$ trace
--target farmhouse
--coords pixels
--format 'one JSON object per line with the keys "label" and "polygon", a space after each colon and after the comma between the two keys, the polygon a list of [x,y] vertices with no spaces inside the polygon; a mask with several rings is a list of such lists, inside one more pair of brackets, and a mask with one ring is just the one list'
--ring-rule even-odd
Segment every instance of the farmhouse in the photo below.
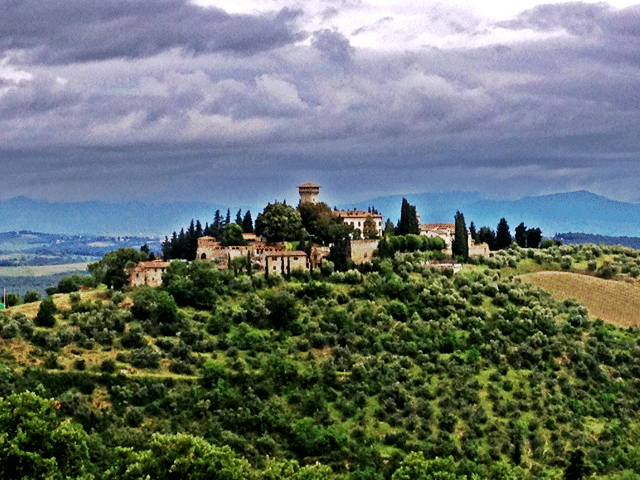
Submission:
{"label": "farmhouse", "polygon": [[289,274],[293,271],[298,270],[308,270],[310,266],[308,257],[304,251],[282,251],[278,252],[269,252],[264,255],[265,272],[268,274]]}
{"label": "farmhouse", "polygon": [[[446,251],[450,256],[452,253],[452,246],[455,235],[455,223],[422,223],[420,226],[420,234],[429,237],[440,237],[445,241]],[[468,232],[467,242],[469,247],[469,255],[488,255],[489,251],[489,246],[485,243],[476,244],[474,240],[471,237],[471,233]]]}
{"label": "farmhouse", "polygon": [[169,262],[157,259],[152,261],[144,262],[139,263],[128,271],[129,275],[129,286],[140,286],[145,285],[155,287],[162,285],[162,275],[171,262]]}

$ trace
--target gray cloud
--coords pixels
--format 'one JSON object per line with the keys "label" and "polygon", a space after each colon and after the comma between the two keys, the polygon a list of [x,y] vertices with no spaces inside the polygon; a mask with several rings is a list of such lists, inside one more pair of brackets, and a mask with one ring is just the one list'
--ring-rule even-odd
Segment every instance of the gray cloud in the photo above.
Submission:
{"label": "gray cloud", "polygon": [[[95,12],[76,4],[76,12],[60,13],[60,32],[37,11],[40,27],[0,23],[5,46],[12,37],[12,50],[24,49],[45,63],[22,66],[29,74],[18,79],[0,69],[0,163],[4,166],[19,158],[19,168],[3,169],[4,195],[33,193],[56,199],[158,197],[174,194],[193,199],[206,195],[237,195],[237,185],[243,185],[242,203],[251,203],[252,193],[270,181],[276,193],[307,180],[318,181],[353,200],[373,190],[380,194],[407,191],[469,189],[512,196],[579,188],[632,200],[640,187],[640,45],[633,36],[638,9],[615,10],[605,5],[572,4],[540,7],[524,13],[502,28],[570,32],[540,40],[481,48],[422,49],[410,52],[382,52],[354,48],[346,36],[331,30],[316,31],[308,44],[291,41],[296,35],[287,17],[231,16],[217,10],[204,10],[176,1],[166,3],[164,10],[142,1],[128,14],[160,29],[150,35],[149,48],[131,49],[140,32],[101,47],[63,38],[74,30],[90,31],[86,25],[109,25],[123,21],[121,4],[97,4]],[[229,21],[248,46],[220,48],[214,26]],[[261,30],[251,31],[252,22],[265,22],[284,35],[260,48],[250,46]],[[192,30],[176,37],[178,14],[183,11]],[[101,50],[107,59],[80,62]],[[198,37],[207,48],[198,50],[190,42]],[[193,20],[194,12],[211,15],[210,19]],[[173,47],[180,47],[200,54],[186,56]]]}
{"label": "gray cloud", "polygon": [[301,34],[296,32],[293,22],[302,12],[284,8],[278,13],[263,15],[231,15],[219,9],[198,7],[183,0],[140,0],[133,2],[122,0],[107,0],[96,2],[81,0],[21,0],[5,2],[0,17],[0,51],[21,51],[29,62],[52,64],[75,62],[98,61],[113,58],[139,58],[154,55],[172,48],[179,48],[191,54],[224,51],[239,53],[253,53],[293,42],[301,38]]}
{"label": "gray cloud", "polygon": [[350,62],[354,53],[354,50],[349,41],[345,36],[338,32],[333,31],[326,29],[314,32],[312,39],[312,45],[324,56],[334,62],[340,64],[345,64]]}

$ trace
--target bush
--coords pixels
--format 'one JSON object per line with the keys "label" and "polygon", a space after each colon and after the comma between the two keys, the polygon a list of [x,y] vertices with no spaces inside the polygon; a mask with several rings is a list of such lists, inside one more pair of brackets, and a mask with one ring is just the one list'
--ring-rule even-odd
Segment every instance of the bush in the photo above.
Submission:
{"label": "bush", "polygon": [[31,290],[27,292],[24,295],[23,299],[24,303],[30,303],[35,302],[40,300],[40,293],[34,290]]}
{"label": "bush", "polygon": [[55,318],[55,314],[58,311],[54,303],[52,296],[49,296],[41,302],[38,313],[34,321],[37,326],[50,328],[54,326],[56,322]]}
{"label": "bush", "polygon": [[107,359],[102,362],[100,366],[100,369],[102,372],[110,374],[115,372],[116,368],[116,364],[114,360]]}

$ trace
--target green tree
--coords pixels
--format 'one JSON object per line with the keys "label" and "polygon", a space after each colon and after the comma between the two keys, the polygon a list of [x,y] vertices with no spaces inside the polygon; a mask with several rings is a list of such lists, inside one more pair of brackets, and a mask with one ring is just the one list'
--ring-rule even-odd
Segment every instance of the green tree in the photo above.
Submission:
{"label": "green tree", "polygon": [[392,480],[463,480],[467,478],[466,476],[460,476],[456,474],[456,465],[453,457],[438,457],[429,460],[425,460],[423,452],[419,451],[417,452],[412,452],[401,462],[399,467],[392,475]]}
{"label": "green tree", "polygon": [[7,480],[18,479],[64,479],[91,478],[87,473],[89,465],[89,455],[87,445],[87,435],[81,425],[63,420],[57,411],[53,400],[45,400],[30,392],[19,393],[0,399],[0,478]]}
{"label": "green tree", "polygon": [[379,237],[377,228],[373,219],[372,215],[367,215],[363,227],[363,235],[365,239],[376,239]]}
{"label": "green tree", "polygon": [[396,230],[393,223],[390,219],[387,219],[383,233],[384,236],[390,236],[395,235],[396,231]]}
{"label": "green tree", "polygon": [[527,247],[532,248],[539,248],[542,240],[542,234],[540,228],[532,228],[527,230],[526,234],[527,238]]}
{"label": "green tree", "polygon": [[256,222],[255,233],[266,238],[268,242],[277,242],[300,239],[302,235],[303,229],[300,214],[297,210],[283,203],[276,203],[267,205],[262,213],[258,215]]}
{"label": "green tree", "polygon": [[509,228],[508,224],[505,218],[501,218],[497,227],[496,232],[496,246],[498,250],[504,249],[509,247],[512,243],[512,239]]}
{"label": "green tree", "polygon": [[496,244],[496,235],[494,231],[490,228],[486,226],[482,226],[478,232],[477,236],[480,243],[486,243],[492,251],[497,249]]}
{"label": "green tree", "polygon": [[419,235],[420,231],[419,223],[417,218],[416,207],[412,205],[404,198],[402,199],[401,214],[397,230],[397,234],[400,235],[414,234]]}
{"label": "green tree", "polygon": [[253,233],[254,230],[252,216],[250,211],[247,211],[242,221],[243,233]]}
{"label": "green tree", "polygon": [[43,300],[41,301],[38,312],[34,320],[35,324],[42,327],[52,327],[56,324],[55,315],[58,311],[56,307],[52,296],[48,296]]}
{"label": "green tree", "polygon": [[221,244],[224,246],[239,246],[246,245],[246,241],[244,240],[243,235],[242,227],[236,223],[229,223],[224,227],[221,239]]}
{"label": "green tree", "polygon": [[240,226],[242,227],[243,223],[242,211],[239,209],[236,215],[236,218],[235,223]]}
{"label": "green tree", "polygon": [[469,256],[469,252],[468,235],[464,217],[462,213],[458,211],[455,216],[455,228],[454,237],[452,245],[452,255],[455,257],[459,257],[466,261]]}
{"label": "green tree", "polygon": [[34,290],[29,290],[31,291],[26,292],[23,297],[24,303],[30,303],[35,302],[40,300],[40,293]]}
{"label": "green tree", "polygon": [[247,480],[256,479],[256,473],[245,459],[237,457],[229,446],[218,447],[210,444],[202,438],[185,434],[167,435],[154,434],[150,442],[149,449],[135,452],[132,448],[121,448],[117,450],[118,456],[104,476],[105,480],[134,480],[147,478],[156,479],[163,478],[169,480],[175,479],[206,480],[212,479],[221,480]]}
{"label": "green tree", "polygon": [[523,248],[527,247],[527,229],[524,223],[522,221],[515,229],[515,241],[519,246]]}
{"label": "green tree", "polygon": [[308,203],[302,203],[297,208],[301,218],[302,226],[307,232],[315,243],[322,244],[330,244],[333,238],[331,234],[331,227],[340,221],[333,211],[326,203],[321,202],[316,204]]}
{"label": "green tree", "polygon": [[128,284],[128,276],[126,270],[136,265],[138,262],[147,260],[147,254],[136,250],[132,248],[122,248],[108,253],[99,261],[88,265],[88,270],[94,278],[96,286],[102,283],[111,288],[117,289],[121,289]]}

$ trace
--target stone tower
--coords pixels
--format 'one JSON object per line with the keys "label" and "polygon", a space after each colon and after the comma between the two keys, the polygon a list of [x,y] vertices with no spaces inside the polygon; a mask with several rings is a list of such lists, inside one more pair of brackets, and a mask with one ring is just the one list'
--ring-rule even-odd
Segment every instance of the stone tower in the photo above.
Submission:
{"label": "stone tower", "polygon": [[320,186],[315,184],[307,183],[302,185],[298,186],[300,196],[300,200],[299,204],[309,203],[316,204],[319,194]]}

